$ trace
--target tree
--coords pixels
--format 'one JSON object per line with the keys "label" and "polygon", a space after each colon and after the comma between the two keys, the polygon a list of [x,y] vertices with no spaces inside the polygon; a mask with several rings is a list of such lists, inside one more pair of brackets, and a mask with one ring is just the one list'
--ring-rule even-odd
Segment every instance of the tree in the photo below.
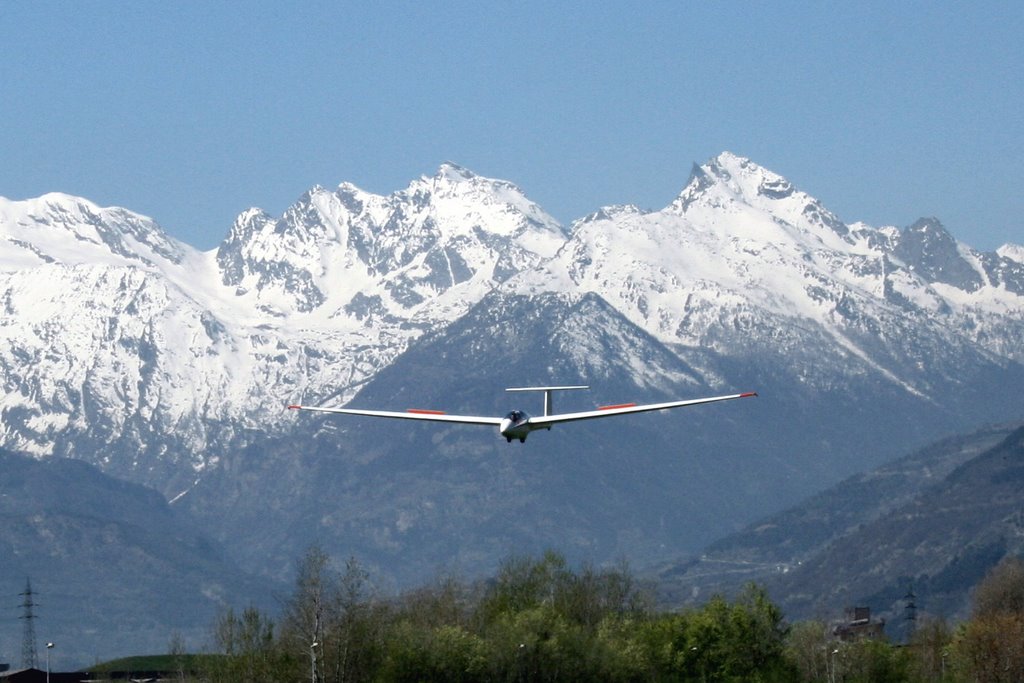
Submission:
{"label": "tree", "polygon": [[[383,630],[387,609],[369,597],[368,574],[353,557],[346,561],[342,574],[333,569],[329,556],[318,546],[312,546],[299,563],[294,592],[285,604],[280,642],[283,648],[294,660],[294,675],[332,683],[369,679],[383,656]],[[306,664],[298,665],[303,658]]]}
{"label": "tree", "polygon": [[955,637],[952,649],[956,671],[979,683],[997,683],[1021,680],[1024,670],[1024,565],[1019,558],[1009,557],[999,563],[976,587],[973,604],[972,619],[963,625]]}
{"label": "tree", "polygon": [[185,680],[185,664],[186,648],[184,639],[180,632],[176,630],[172,632],[168,647],[168,654],[170,655],[173,666],[180,682]]}
{"label": "tree", "polygon": [[607,616],[639,615],[649,610],[650,599],[638,586],[624,562],[618,569],[598,570],[590,565],[585,565],[577,572],[568,571],[557,574],[553,594],[554,605],[559,612],[571,620],[593,630]]}
{"label": "tree", "polygon": [[549,550],[538,561],[528,556],[515,556],[504,561],[501,565],[497,576],[484,595],[478,612],[485,622],[490,622],[504,614],[517,613],[547,603],[553,603],[558,584],[563,581],[569,572],[564,556]]}
{"label": "tree", "polygon": [[431,628],[416,625],[404,620],[393,629],[379,679],[389,681],[473,681],[486,679],[490,667],[486,641],[457,625],[443,625]]}
{"label": "tree", "polygon": [[1019,682],[1024,674],[1024,621],[1019,614],[998,613],[982,618],[975,618],[963,625],[955,638],[953,650],[955,670],[966,679],[980,683],[1002,683]]}
{"label": "tree", "polygon": [[297,657],[308,656],[311,676],[314,682],[322,679],[321,653],[334,650],[325,642],[324,626],[327,609],[337,594],[337,577],[330,569],[328,555],[317,545],[310,547],[299,564],[294,593],[285,606],[282,628],[282,641],[287,650]]}
{"label": "tree", "polygon": [[215,647],[223,654],[210,674],[213,681],[268,682],[278,680],[279,670],[275,645],[273,623],[256,608],[250,607],[238,615],[230,608],[222,612],[216,619],[214,630]]}
{"label": "tree", "polygon": [[720,595],[713,596],[703,607],[674,615],[664,615],[654,620],[639,636],[658,677],[699,681],[792,681],[799,675],[786,654],[786,636],[789,628],[784,624],[781,612],[768,598],[765,589],[750,583],[734,603],[730,603]]}
{"label": "tree", "polygon": [[808,682],[823,681],[828,679],[829,663],[829,655],[834,646],[829,633],[829,628],[824,622],[814,620],[796,623],[792,626],[787,636],[786,645],[787,656],[799,672],[800,680]]}
{"label": "tree", "polygon": [[907,680],[907,663],[902,650],[894,647],[884,639],[862,638],[855,641],[839,645],[839,653],[837,669],[837,679],[847,683],[901,683]]}
{"label": "tree", "polygon": [[949,659],[950,645],[954,634],[948,624],[942,619],[930,618],[919,621],[908,647],[910,654],[908,669],[912,680],[924,683],[936,683],[946,680],[952,669]]}
{"label": "tree", "polygon": [[789,628],[784,622],[781,609],[770,600],[765,589],[751,582],[745,588],[732,607],[731,614],[730,634],[734,640],[736,651],[734,658],[736,665],[741,672],[762,672],[766,675],[776,670],[782,671],[789,668],[782,665],[785,661],[785,641]]}
{"label": "tree", "polygon": [[974,590],[972,616],[976,618],[983,618],[999,614],[1011,614],[1024,615],[1024,562],[1020,558],[1008,556],[995,566],[977,586]]}
{"label": "tree", "polygon": [[[348,558],[344,571],[338,578],[337,589],[332,596],[324,617],[324,666],[325,680],[340,683],[350,681],[369,680],[383,657],[383,632],[388,610],[368,594],[368,574],[355,558]],[[329,643],[333,650],[326,650]]]}

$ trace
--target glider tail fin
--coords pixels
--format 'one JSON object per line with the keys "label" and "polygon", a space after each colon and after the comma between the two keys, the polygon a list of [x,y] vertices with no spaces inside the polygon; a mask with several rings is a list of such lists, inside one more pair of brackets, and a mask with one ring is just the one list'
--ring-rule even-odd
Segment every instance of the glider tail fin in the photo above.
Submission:
{"label": "glider tail fin", "polygon": [[571,386],[550,386],[528,387],[517,387],[507,388],[506,391],[515,392],[523,392],[540,391],[544,392],[544,417],[553,414],[553,405],[552,396],[554,391],[578,390],[589,389],[589,386],[583,385],[573,385]]}

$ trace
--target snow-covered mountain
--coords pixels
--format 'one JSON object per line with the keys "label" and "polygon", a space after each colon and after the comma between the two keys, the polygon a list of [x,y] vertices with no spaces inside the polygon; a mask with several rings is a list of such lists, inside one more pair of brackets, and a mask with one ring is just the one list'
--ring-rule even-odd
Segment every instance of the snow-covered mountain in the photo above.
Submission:
{"label": "snow-covered mountain", "polygon": [[[898,368],[914,350],[907,345],[923,334],[983,348],[1000,357],[1024,361],[1024,341],[1018,334],[1024,323],[1024,269],[1014,257],[1020,250],[1009,244],[997,253],[980,253],[955,240],[936,219],[924,219],[902,231],[892,227],[847,226],[813,198],[791,186],[784,178],[727,152],[701,166],[694,166],[688,185],[667,209],[645,213],[634,207],[607,207],[575,223],[570,242],[543,268],[524,273],[512,282],[522,291],[580,289],[600,294],[634,321],[666,343],[736,353],[745,348],[768,345],[782,352],[801,346],[804,333],[822,334],[846,355],[875,367],[913,390],[920,382]],[[917,330],[908,341],[908,329]]]}
{"label": "snow-covered mountain", "polygon": [[565,238],[561,227],[510,183],[482,178],[448,163],[433,177],[414,181],[407,189],[384,198],[343,183],[334,193],[316,186],[277,220],[254,208],[241,215],[216,253],[223,283],[234,288],[236,295],[252,302],[253,308],[272,317],[320,310],[322,319],[351,318],[361,322],[368,318],[421,322],[427,327],[438,318],[451,319],[465,312],[467,303],[477,300],[500,281],[553,255]]}
{"label": "snow-covered mountain", "polygon": [[165,480],[171,471],[198,473],[217,461],[220,451],[244,430],[281,426],[287,400],[305,396],[344,401],[423,332],[453,321],[504,278],[553,255],[566,239],[562,227],[509,183],[483,178],[450,164],[386,198],[344,184],[335,193],[314,187],[277,221],[256,208],[242,213],[218,250],[201,253],[171,238],[153,221],[120,208],[101,208],[83,199],[56,194],[19,202],[0,200],[0,290],[6,313],[0,327],[2,445],[41,456],[51,454],[80,456],[173,492]]}
{"label": "snow-covered mountain", "polygon": [[[301,451],[311,428],[282,409],[290,402],[346,404],[365,386],[378,397],[396,382],[372,383],[421,340],[459,352],[436,355],[436,377],[455,376],[468,356],[493,345],[471,343],[472,330],[455,323],[487,320],[488,343],[500,328],[532,330],[508,342],[559,353],[558,362],[516,360],[517,376],[492,378],[496,386],[518,383],[522,374],[571,383],[614,374],[600,363],[602,352],[630,370],[638,394],[757,389],[765,396],[764,439],[771,439],[773,479],[744,474],[760,509],[735,512],[739,524],[783,494],[755,489],[761,480],[794,492],[859,468],[837,444],[861,431],[868,449],[886,443],[874,462],[936,436],[928,431],[1020,416],[999,394],[1024,374],[1024,260],[1019,245],[983,254],[956,240],[933,218],[904,229],[847,224],[784,178],[734,154],[724,153],[693,170],[679,197],[663,210],[645,212],[630,206],[604,208],[564,229],[513,185],[450,164],[388,196],[372,195],[346,183],[334,191],[313,187],[278,219],[256,208],[241,213],[218,249],[202,253],[173,239],[149,218],[56,193],[28,201],[0,200],[0,296],[6,314],[0,323],[0,446],[44,456],[71,455],[157,488],[173,499],[216,472],[223,483],[246,468],[238,453],[256,453],[267,437],[283,438]],[[603,342],[592,349],[576,329],[571,348],[544,339],[540,311],[579,311],[580,301],[606,313],[588,334]],[[844,426],[830,433],[825,400]],[[722,471],[709,463],[707,483]],[[475,358],[478,368],[501,369]]]}

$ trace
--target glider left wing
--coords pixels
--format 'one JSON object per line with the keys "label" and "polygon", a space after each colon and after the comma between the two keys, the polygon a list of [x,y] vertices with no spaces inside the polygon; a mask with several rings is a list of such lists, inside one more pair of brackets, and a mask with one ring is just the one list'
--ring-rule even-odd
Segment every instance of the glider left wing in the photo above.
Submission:
{"label": "glider left wing", "polygon": [[290,409],[366,416],[454,423],[499,426],[501,425],[503,418],[497,417],[460,415],[448,414],[440,411],[411,409],[405,412],[340,408],[330,408],[295,405],[290,405]]}

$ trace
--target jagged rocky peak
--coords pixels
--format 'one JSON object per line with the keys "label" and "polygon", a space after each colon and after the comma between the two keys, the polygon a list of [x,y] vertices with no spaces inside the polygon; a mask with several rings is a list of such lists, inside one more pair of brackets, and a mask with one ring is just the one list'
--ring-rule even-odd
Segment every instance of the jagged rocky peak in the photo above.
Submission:
{"label": "jagged rocky peak", "polygon": [[335,195],[318,185],[303,194],[278,220],[258,208],[249,209],[238,216],[227,237],[217,249],[216,258],[224,285],[235,286],[238,296],[255,290],[261,299],[266,295],[279,302],[270,308],[280,312],[281,303],[287,301],[289,310],[308,312],[320,305],[327,298],[316,281],[324,241],[335,233],[335,219],[330,216]]}
{"label": "jagged rocky peak", "polygon": [[760,166],[748,159],[726,151],[709,161],[704,167],[707,176],[714,177],[739,196],[749,199],[758,196],[770,199],[785,199],[793,194],[794,188],[785,178]]}
{"label": "jagged rocky peak", "polygon": [[951,235],[946,229],[938,218],[933,216],[920,218],[911,225],[903,229],[904,237],[920,236],[921,239],[955,246],[955,241]]}
{"label": "jagged rocky peak", "polygon": [[221,270],[222,280],[226,285],[239,285],[246,274],[246,261],[245,248],[265,226],[274,222],[273,218],[260,208],[251,208],[242,212],[235,220],[226,237],[218,247],[216,251],[216,260]]}
{"label": "jagged rocky peak", "polygon": [[337,241],[345,239],[343,227],[348,225],[354,216],[361,212],[369,198],[374,197],[345,182],[335,192],[318,185],[303,193],[278,219],[260,209],[252,208],[240,214],[218,253],[218,260],[223,252],[242,249],[252,258],[286,260],[296,257],[319,257],[318,248],[326,240]]}
{"label": "jagged rocky peak", "polygon": [[225,240],[221,243],[219,251],[230,249],[228,245],[235,246],[247,243],[265,224],[274,222],[274,218],[260,208],[253,207],[244,211],[238,215],[233,223]]}
{"label": "jagged rocky peak", "polygon": [[468,169],[450,161],[442,163],[435,177],[441,177],[456,182],[470,180],[479,177]]}
{"label": "jagged rocky peak", "polygon": [[[530,200],[513,183],[482,177],[454,163],[444,163],[433,176],[424,176],[387,196],[368,193],[347,182],[332,192],[318,186],[306,192],[278,220],[255,208],[241,214],[216,255],[223,283],[236,288],[237,295],[252,295],[280,313],[313,311],[332,298],[343,308],[357,290],[374,291],[406,312],[443,292],[474,279],[474,289],[491,287],[484,280],[500,281],[553,255],[566,239],[562,226]],[[473,301],[480,294],[466,295]]]}
{"label": "jagged rocky peak", "polygon": [[721,182],[728,179],[727,174],[723,174],[719,166],[712,161],[702,166],[694,162],[692,166],[690,176],[686,185],[671,207],[674,212],[685,215],[689,207],[702,199]]}
{"label": "jagged rocky peak", "polygon": [[489,188],[500,187],[510,189],[522,195],[521,190],[510,181],[485,177],[477,174],[471,170],[452,161],[444,161],[433,176],[422,176],[420,180],[428,183],[435,187],[444,186],[466,190],[473,188]]}
{"label": "jagged rocky peak", "polygon": [[920,219],[902,231],[894,254],[927,282],[937,282],[951,285],[965,291],[975,291],[984,284],[983,278],[976,268],[965,258],[958,243],[937,218],[931,217]]}
{"label": "jagged rocky peak", "polygon": [[715,181],[711,174],[698,164],[694,162],[691,168],[690,176],[686,185],[680,196],[680,199],[691,201],[714,185]]}
{"label": "jagged rocky peak", "polygon": [[1024,264],[1024,246],[1012,243],[1008,243],[1003,245],[996,250],[997,255],[1003,258],[1022,264]]}
{"label": "jagged rocky peak", "polygon": [[334,194],[340,204],[352,215],[357,215],[364,211],[368,202],[372,196],[354,184],[346,181],[340,184]]}
{"label": "jagged rocky peak", "polygon": [[[258,209],[251,209],[240,215],[221,249],[228,251],[257,238],[290,239],[305,243],[326,238],[344,242],[352,226],[359,224],[361,236],[350,236],[360,242],[370,240],[380,246],[396,239],[406,240],[412,235],[422,241],[428,234],[448,239],[475,230],[507,236],[525,231],[549,232],[563,239],[565,232],[561,225],[527,197],[511,182],[483,177],[453,162],[444,162],[433,176],[421,176],[405,188],[386,196],[369,193],[348,182],[341,183],[333,193],[317,185],[298,199],[280,219],[274,219]],[[372,245],[363,243],[363,258],[371,258]]]}
{"label": "jagged rocky peak", "polygon": [[570,232],[574,232],[578,228],[589,223],[600,221],[610,221],[620,219],[627,216],[644,214],[644,211],[637,206],[632,204],[626,205],[612,205],[602,207],[596,211],[581,218],[573,222]]}
{"label": "jagged rocky peak", "polygon": [[817,200],[796,188],[785,178],[745,158],[726,151],[713,158],[703,165],[694,164],[687,184],[668,210],[683,215],[698,207],[715,210],[732,203],[739,203],[771,215],[784,221],[800,231],[817,235],[821,238],[828,240],[838,236],[846,241],[851,240],[849,227]]}
{"label": "jagged rocky peak", "polygon": [[432,176],[424,175],[410,183],[407,189],[395,193],[391,198],[413,199],[417,207],[425,207],[438,197],[464,197],[491,191],[497,186],[508,187],[518,191],[512,183],[483,177],[453,162],[444,162]]}
{"label": "jagged rocky peak", "polygon": [[275,233],[292,237],[299,242],[317,244],[325,238],[335,236],[334,224],[348,220],[348,215],[337,210],[337,196],[320,185],[316,185],[305,193],[286,210],[282,218],[275,226]]}

